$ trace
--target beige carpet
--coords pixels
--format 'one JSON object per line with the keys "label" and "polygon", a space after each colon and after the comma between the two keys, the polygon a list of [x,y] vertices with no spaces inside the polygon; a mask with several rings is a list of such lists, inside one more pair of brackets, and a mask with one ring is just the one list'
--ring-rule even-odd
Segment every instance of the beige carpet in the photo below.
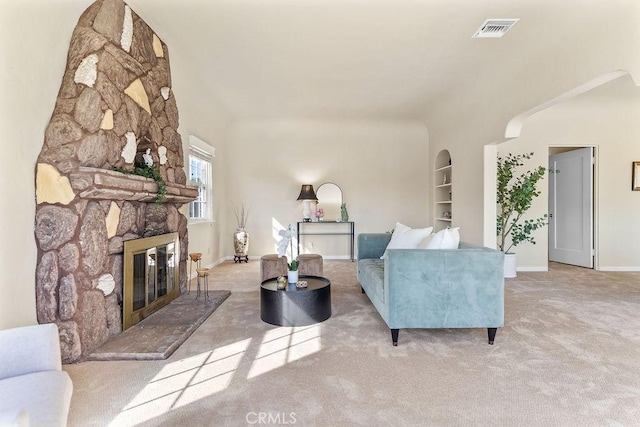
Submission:
{"label": "beige carpet", "polygon": [[506,328],[499,329],[494,347],[486,344],[486,330],[401,330],[398,348],[392,346],[389,331],[357,284],[354,263],[347,261],[325,261],[325,275],[332,280],[333,317],[319,325],[297,328],[274,327],[259,320],[259,264],[255,260],[247,264],[226,263],[213,270],[212,280],[214,289],[229,289],[233,293],[168,360],[89,362],[65,366],[75,384],[69,423],[73,426],[178,425],[201,426],[281,425],[334,426],[344,425],[525,426],[640,426],[640,273],[602,273],[555,264],[549,273],[523,273],[506,283]]}

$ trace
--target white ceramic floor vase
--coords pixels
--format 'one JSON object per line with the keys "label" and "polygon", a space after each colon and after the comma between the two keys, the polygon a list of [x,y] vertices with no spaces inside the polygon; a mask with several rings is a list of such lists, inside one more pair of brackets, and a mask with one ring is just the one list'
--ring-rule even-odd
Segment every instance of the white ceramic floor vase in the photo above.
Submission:
{"label": "white ceramic floor vase", "polygon": [[516,254],[512,253],[506,253],[504,260],[504,278],[514,278],[517,276],[516,271]]}
{"label": "white ceramic floor vase", "polygon": [[237,228],[234,234],[234,251],[236,256],[247,256],[248,252],[249,238],[248,233],[242,228]]}
{"label": "white ceramic floor vase", "polygon": [[300,273],[296,270],[297,271],[288,271],[288,283],[297,283],[298,281],[298,273]]}

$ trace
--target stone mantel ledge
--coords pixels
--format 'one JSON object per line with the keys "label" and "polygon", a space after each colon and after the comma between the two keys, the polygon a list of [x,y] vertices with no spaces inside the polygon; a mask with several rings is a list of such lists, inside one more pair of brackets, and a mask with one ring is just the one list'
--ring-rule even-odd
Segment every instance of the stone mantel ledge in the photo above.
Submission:
{"label": "stone mantel ledge", "polygon": [[[131,174],[126,174],[116,171],[82,166],[70,174],[70,183],[72,188],[81,198],[105,200],[123,201],[156,202],[157,190],[157,185],[153,179]],[[198,188],[175,183],[167,183],[166,196],[160,203],[175,203],[184,204],[195,200],[198,196]]]}

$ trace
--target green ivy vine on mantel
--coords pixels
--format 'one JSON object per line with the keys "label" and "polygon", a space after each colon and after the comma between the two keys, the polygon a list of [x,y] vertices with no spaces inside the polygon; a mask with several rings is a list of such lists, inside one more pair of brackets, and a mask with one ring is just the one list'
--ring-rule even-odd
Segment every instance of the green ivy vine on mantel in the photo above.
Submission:
{"label": "green ivy vine on mantel", "polygon": [[128,170],[121,167],[115,167],[114,170],[126,174],[131,174],[153,179],[156,183],[158,187],[156,198],[157,204],[166,198],[167,185],[165,181],[161,175],[158,168],[156,164],[151,165],[141,164],[136,164],[133,170]]}

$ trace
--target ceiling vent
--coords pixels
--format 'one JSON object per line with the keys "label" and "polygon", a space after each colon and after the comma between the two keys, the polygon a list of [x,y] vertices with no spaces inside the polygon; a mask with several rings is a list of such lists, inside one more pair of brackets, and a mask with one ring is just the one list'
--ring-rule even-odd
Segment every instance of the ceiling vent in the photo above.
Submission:
{"label": "ceiling vent", "polygon": [[475,33],[471,38],[497,38],[501,37],[514,25],[520,20],[518,19],[487,19]]}

